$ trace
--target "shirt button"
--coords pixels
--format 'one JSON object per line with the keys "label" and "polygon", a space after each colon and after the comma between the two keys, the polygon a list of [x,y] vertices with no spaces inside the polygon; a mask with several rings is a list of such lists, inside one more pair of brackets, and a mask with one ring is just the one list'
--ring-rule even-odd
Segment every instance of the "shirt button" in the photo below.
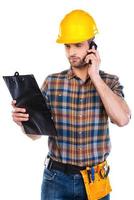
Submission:
{"label": "shirt button", "polygon": [[83,164],[80,160],[79,164],[80,162],[80,165],[84,165]]}

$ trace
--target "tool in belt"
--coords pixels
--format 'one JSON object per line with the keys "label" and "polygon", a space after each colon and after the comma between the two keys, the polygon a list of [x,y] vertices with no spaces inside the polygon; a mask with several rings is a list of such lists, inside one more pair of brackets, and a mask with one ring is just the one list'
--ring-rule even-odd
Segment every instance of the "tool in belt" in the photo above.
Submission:
{"label": "tool in belt", "polygon": [[88,200],[96,200],[100,199],[104,197],[112,191],[108,175],[109,173],[110,168],[105,160],[104,162],[92,167],[82,167],[74,165],[66,164],[52,160],[49,156],[46,159],[45,165],[49,170],[52,169],[58,170],[62,171],[67,174],[81,174],[82,176],[86,191]]}
{"label": "tool in belt", "polygon": [[110,167],[108,166],[106,161],[104,161],[104,162],[93,167],[86,167],[86,169],[80,171],[82,175],[86,191],[88,199],[89,200],[96,200],[100,199],[104,197],[112,191],[108,175],[109,173]]}

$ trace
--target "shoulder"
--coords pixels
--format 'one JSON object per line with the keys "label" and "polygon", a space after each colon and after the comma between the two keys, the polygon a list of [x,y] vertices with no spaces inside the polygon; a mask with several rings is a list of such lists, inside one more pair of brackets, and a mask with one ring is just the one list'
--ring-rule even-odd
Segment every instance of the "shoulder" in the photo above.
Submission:
{"label": "shoulder", "polygon": [[101,77],[107,85],[111,86],[112,84],[119,81],[119,77],[117,75],[104,72],[105,71],[100,70],[99,73]]}
{"label": "shoulder", "polygon": [[61,79],[66,78],[68,71],[69,70],[66,70],[56,73],[51,74],[46,77],[46,81],[50,82],[57,79]]}
{"label": "shoulder", "polygon": [[120,78],[118,76],[113,74],[107,73],[101,70],[99,72],[101,77],[106,80],[106,79],[111,80],[118,80]]}
{"label": "shoulder", "polygon": [[67,77],[68,70],[65,70],[57,73],[49,74],[45,79],[41,88],[41,90],[46,90],[47,88],[52,86],[53,84],[53,86],[57,83],[55,82],[61,79],[63,80],[63,79]]}

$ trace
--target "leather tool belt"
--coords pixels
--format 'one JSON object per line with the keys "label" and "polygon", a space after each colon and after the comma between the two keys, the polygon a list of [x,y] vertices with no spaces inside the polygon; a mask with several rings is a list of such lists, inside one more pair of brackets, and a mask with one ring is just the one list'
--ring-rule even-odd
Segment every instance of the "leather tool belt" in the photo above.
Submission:
{"label": "leather tool belt", "polygon": [[82,167],[74,165],[69,164],[65,164],[54,160],[48,156],[47,156],[45,164],[46,168],[50,170],[51,169],[62,171],[67,174],[81,174],[83,179],[84,184],[88,200],[96,200],[100,199],[104,197],[112,191],[108,175],[109,174],[110,168],[105,160],[104,162],[92,167]]}
{"label": "leather tool belt", "polygon": [[67,174],[81,174],[80,171],[81,170],[87,169],[85,167],[75,166],[77,165],[65,164],[54,160],[48,156],[47,157],[45,163],[46,168],[50,170],[52,169],[61,171]]}

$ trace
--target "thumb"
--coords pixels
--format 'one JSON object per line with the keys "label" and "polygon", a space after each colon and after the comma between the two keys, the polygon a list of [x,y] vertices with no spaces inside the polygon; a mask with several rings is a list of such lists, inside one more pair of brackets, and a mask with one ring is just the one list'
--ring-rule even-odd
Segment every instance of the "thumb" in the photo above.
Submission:
{"label": "thumb", "polygon": [[16,104],[16,100],[13,100],[11,103],[11,104],[13,107],[13,108],[17,107],[14,105]]}

